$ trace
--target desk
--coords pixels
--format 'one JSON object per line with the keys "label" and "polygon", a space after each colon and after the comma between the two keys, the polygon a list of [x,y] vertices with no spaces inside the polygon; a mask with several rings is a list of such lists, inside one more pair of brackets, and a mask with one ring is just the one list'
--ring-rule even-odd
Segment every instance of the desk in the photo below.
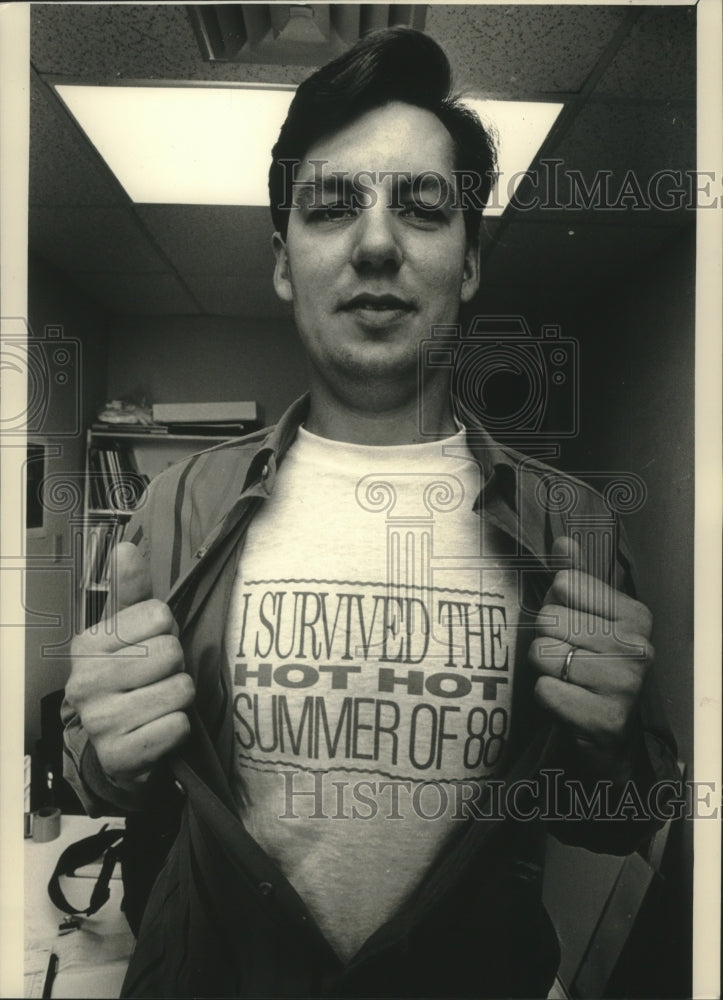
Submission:
{"label": "desk", "polygon": [[[58,935],[58,926],[65,915],[52,904],[47,893],[47,885],[61,852],[73,842],[99,831],[105,823],[122,827],[122,821],[63,815],[60,836],[47,844],[25,840],[25,947],[49,948],[58,955],[59,965],[52,992],[52,998],[113,998],[119,995],[134,940],[120,908],[122,885],[117,870],[110,886],[110,900],[92,917],[82,917],[82,928],[63,936]],[[550,841],[545,878],[545,901],[562,938],[561,974],[571,982],[596,928],[613,887],[618,885],[620,871],[627,864],[645,865],[639,857],[628,859],[594,854]],[[63,889],[69,902],[80,909],[87,906],[97,872],[92,877],[64,878]],[[647,884],[645,879],[641,889],[635,881],[634,906],[626,894],[626,915],[618,943],[621,947]],[[570,886],[574,883],[586,901],[585,908],[569,907]],[[558,979],[549,995],[550,1000],[559,1000],[569,995]],[[667,836],[668,823],[655,837]],[[594,991],[578,995],[601,995]],[[606,955],[610,950],[610,942],[606,942]]]}
{"label": "desk", "polygon": [[[81,928],[60,936],[57,927],[66,915],[54,906],[47,895],[47,885],[60,855],[67,846],[80,839],[98,832],[105,823],[122,827],[122,820],[93,819],[83,816],[62,816],[60,837],[47,843],[37,843],[30,839],[24,843],[25,885],[25,905],[24,926],[26,950],[32,946],[51,949],[59,958],[58,969],[52,991],[52,998],[118,998],[134,940],[121,911],[122,885],[117,870],[110,886],[111,894],[105,905],[92,917],[81,917]],[[68,903],[79,908],[87,907],[94,882],[94,877],[64,878],[63,887]]]}

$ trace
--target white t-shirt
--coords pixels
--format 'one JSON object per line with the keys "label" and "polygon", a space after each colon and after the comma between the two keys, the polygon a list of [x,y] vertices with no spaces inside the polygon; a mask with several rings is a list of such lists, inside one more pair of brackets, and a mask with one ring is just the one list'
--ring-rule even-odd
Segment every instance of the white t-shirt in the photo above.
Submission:
{"label": "white t-shirt", "polygon": [[338,954],[349,959],[373,931],[390,916],[417,883],[460,818],[460,780],[490,777],[501,768],[509,735],[518,604],[515,578],[497,568],[484,523],[471,509],[479,492],[480,472],[465,443],[464,431],[443,441],[403,446],[358,446],[320,438],[302,428],[278,470],[274,490],[251,524],[235,580],[226,635],[234,705],[237,798],[248,830],[280,866],[305,901]]}

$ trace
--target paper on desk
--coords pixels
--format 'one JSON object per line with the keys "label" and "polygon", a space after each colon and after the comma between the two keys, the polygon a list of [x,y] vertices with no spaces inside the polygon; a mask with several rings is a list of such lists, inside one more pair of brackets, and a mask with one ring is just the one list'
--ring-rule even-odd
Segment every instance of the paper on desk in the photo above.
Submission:
{"label": "paper on desk", "polygon": [[133,949],[134,940],[130,930],[111,934],[102,934],[82,928],[65,935],[33,940],[27,943],[26,952],[51,949],[58,957],[58,973],[74,968],[85,966],[98,966],[112,961],[128,959]]}

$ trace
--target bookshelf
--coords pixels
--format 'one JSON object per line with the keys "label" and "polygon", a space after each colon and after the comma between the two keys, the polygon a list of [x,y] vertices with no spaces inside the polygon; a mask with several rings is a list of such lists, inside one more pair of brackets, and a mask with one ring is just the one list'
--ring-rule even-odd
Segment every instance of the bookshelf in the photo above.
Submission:
{"label": "bookshelf", "polygon": [[77,624],[81,630],[95,624],[102,615],[108,590],[108,556],[113,547],[122,539],[127,525],[150,480],[169,466],[196,452],[227,440],[229,435],[179,433],[118,429],[109,424],[107,429],[88,428],[86,438],[81,553],[81,567],[78,575]]}

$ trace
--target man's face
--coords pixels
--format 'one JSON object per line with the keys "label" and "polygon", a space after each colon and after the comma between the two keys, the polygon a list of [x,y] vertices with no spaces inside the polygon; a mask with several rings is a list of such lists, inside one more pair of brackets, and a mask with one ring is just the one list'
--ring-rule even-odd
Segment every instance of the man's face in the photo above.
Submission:
{"label": "man's face", "polygon": [[[296,171],[296,181],[328,180],[325,189],[297,185],[285,241],[275,233],[274,246],[277,261],[273,279],[278,296],[294,305],[296,323],[315,375],[340,392],[345,387],[416,386],[418,344],[430,336],[433,324],[456,322],[460,301],[468,301],[476,291],[479,277],[476,248],[468,246],[462,210],[454,204],[453,183],[454,151],[451,137],[433,113],[396,101],[369,112],[345,128],[314,145]],[[348,180],[357,177],[368,194],[357,206],[348,207],[351,195],[335,182],[335,171]],[[443,204],[433,172],[447,180],[449,195]],[[429,182],[415,187],[414,181],[425,175]],[[314,167],[309,161],[324,161],[324,168]],[[411,189],[403,176],[411,173]]]}

